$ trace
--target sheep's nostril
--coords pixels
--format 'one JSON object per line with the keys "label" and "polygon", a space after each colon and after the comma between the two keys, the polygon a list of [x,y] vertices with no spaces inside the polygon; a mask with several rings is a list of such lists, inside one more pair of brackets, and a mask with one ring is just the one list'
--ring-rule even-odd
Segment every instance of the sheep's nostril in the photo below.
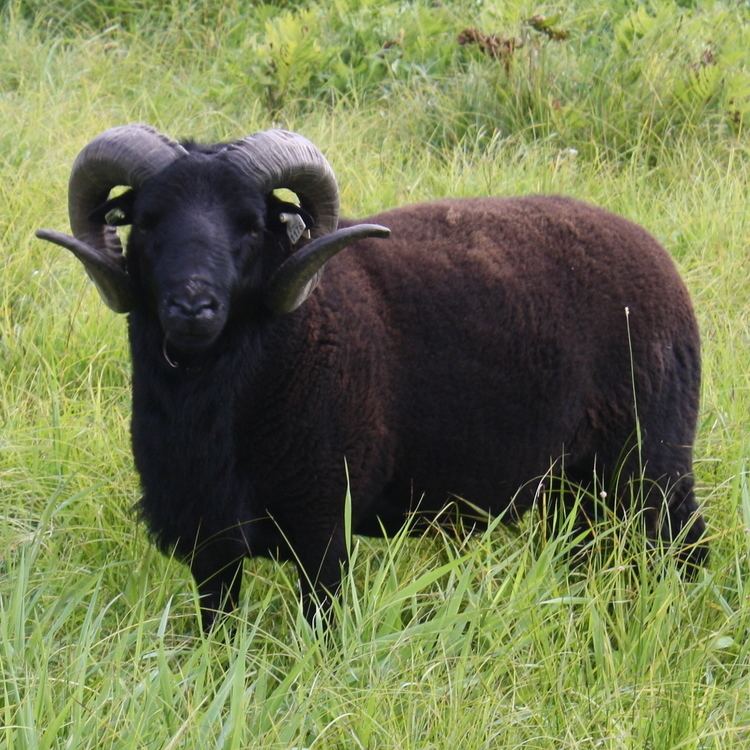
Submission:
{"label": "sheep's nostril", "polygon": [[193,296],[173,296],[167,299],[166,310],[169,317],[198,318],[210,318],[215,314],[219,307],[218,301],[213,297],[209,295],[197,295]]}
{"label": "sheep's nostril", "polygon": [[218,308],[218,302],[212,298],[206,298],[208,299],[196,301],[193,306],[193,314],[196,316],[204,316],[213,315]]}

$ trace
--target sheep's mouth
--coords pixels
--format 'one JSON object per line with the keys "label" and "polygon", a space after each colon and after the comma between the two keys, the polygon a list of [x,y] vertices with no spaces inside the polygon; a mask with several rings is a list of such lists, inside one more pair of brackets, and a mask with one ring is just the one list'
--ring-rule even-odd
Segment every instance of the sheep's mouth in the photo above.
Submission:
{"label": "sheep's mouth", "polygon": [[165,340],[169,345],[170,349],[180,353],[193,354],[203,353],[211,347],[219,337],[224,327],[224,321],[213,318],[208,320],[199,318],[172,320],[163,325]]}
{"label": "sheep's mouth", "polygon": [[186,332],[181,332],[167,331],[165,334],[165,340],[168,344],[170,349],[180,353],[191,354],[196,354],[203,353],[209,349],[219,337],[221,331],[220,329],[209,335]]}

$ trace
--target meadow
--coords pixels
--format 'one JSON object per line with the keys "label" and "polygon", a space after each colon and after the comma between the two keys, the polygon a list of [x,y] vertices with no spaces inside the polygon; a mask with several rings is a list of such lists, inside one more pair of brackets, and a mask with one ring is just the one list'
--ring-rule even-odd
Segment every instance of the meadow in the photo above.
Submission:
{"label": "meadow", "polygon": [[[344,0],[247,4],[236,0],[4,0],[0,10],[0,748],[343,748],[725,749],[750,745],[750,39],[750,7],[746,2],[593,0],[588,2]],[[147,122],[174,136],[220,141],[277,125],[304,133],[326,153],[339,179],[344,215],[362,216],[388,207],[437,197],[560,193],[597,203],[644,225],[668,247],[691,293],[703,336],[703,381],[695,466],[698,497],[710,527],[711,559],[694,581],[683,580],[669,555],[652,555],[645,547],[637,523],[603,523],[584,565],[569,565],[573,538],[562,519],[560,535],[550,538],[535,514],[511,529],[495,521],[486,532],[458,539],[432,532],[421,538],[351,539],[353,564],[336,607],[337,625],[326,638],[304,621],[297,598],[296,570],[267,561],[246,562],[241,605],[228,628],[200,634],[196,593],[186,567],[155,552],[133,509],[140,494],[129,447],[129,366],[124,319],[105,309],[74,258],[32,236],[38,226],[67,229],[66,183],[75,154],[102,129],[127,122]]]}

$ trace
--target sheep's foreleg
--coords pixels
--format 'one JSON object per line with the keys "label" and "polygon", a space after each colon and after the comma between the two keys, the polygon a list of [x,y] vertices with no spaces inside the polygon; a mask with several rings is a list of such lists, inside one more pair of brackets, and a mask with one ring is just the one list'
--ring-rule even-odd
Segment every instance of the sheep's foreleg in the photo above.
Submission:
{"label": "sheep's foreleg", "polygon": [[307,620],[312,624],[318,612],[328,621],[332,600],[340,588],[343,568],[348,565],[348,561],[343,530],[336,529],[328,534],[307,534],[293,549],[299,572],[303,610]]}
{"label": "sheep's foreleg", "polygon": [[210,547],[196,550],[190,559],[190,568],[197,584],[200,600],[201,619],[204,632],[209,632],[217,621],[235,608],[238,604],[241,586],[242,566],[242,556],[238,557],[233,554],[234,550],[228,550],[220,544],[214,543]]}

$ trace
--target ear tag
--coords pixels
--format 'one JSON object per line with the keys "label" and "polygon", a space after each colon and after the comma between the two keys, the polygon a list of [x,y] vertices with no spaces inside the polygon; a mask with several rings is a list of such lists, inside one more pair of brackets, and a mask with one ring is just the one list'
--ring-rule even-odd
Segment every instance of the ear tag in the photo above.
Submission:
{"label": "ear tag", "polygon": [[110,226],[114,226],[123,223],[126,217],[124,211],[119,207],[114,207],[109,210],[105,215],[105,223]]}
{"label": "ear tag", "polygon": [[306,231],[307,227],[304,221],[300,215],[295,213],[279,213],[279,220],[286,225],[286,229],[289,240],[293,245],[297,243],[302,236]]}

